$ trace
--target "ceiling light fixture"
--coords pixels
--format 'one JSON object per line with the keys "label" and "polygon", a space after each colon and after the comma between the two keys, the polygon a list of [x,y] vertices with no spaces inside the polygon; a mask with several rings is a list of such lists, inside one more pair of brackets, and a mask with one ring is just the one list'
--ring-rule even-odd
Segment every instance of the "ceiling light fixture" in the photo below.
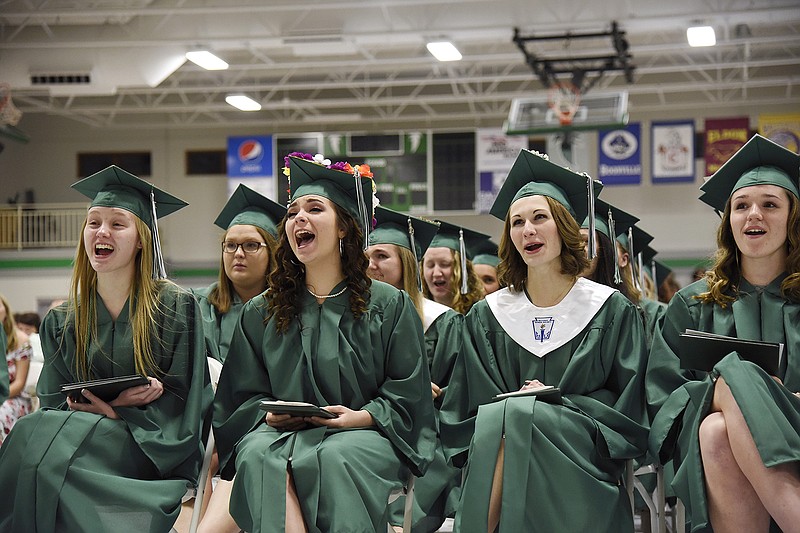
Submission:
{"label": "ceiling light fixture", "polygon": [[225,70],[230,66],[226,62],[210,52],[202,50],[204,51],[190,51],[185,54],[186,59],[207,70]]}
{"label": "ceiling light fixture", "polygon": [[462,55],[451,41],[439,41],[437,42],[429,42],[426,46],[429,52],[438,60],[443,62],[450,61],[457,61],[462,59]]}
{"label": "ceiling light fixture", "polygon": [[250,97],[242,94],[227,95],[225,99],[228,104],[242,111],[257,111],[261,110],[261,105]]}
{"label": "ceiling light fixture", "polygon": [[701,47],[714,46],[716,43],[715,32],[713,27],[709,26],[696,26],[687,28],[687,38],[688,42],[691,47]]}

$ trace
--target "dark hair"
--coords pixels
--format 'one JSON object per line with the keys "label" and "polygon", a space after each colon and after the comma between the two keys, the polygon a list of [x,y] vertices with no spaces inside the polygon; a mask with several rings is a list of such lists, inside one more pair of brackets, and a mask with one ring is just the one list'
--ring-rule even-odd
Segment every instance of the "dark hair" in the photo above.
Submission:
{"label": "dark hair", "polygon": [[[272,269],[269,275],[268,312],[266,322],[274,316],[278,333],[285,333],[299,310],[299,304],[302,300],[301,296],[305,290],[305,267],[297,258],[291,248],[285,231],[286,217],[278,225],[279,240],[275,253],[276,268]],[[337,222],[345,234],[342,240],[342,250],[341,263],[347,286],[351,290],[350,299],[350,308],[356,320],[366,313],[372,280],[367,275],[369,261],[363,250],[363,234],[355,218],[335,203],[331,201]]]}
{"label": "dark hair", "polygon": [[[574,218],[561,203],[547,196],[545,197],[556,225],[562,244],[560,256],[561,264],[561,273],[576,278],[590,266],[586,255],[579,225]],[[512,242],[510,236],[510,217],[507,212],[505,219],[504,228],[501,238],[498,253],[501,262],[498,266],[498,280],[517,292],[523,290],[527,275],[527,266]]]}
{"label": "dark hair", "polygon": [[37,332],[39,331],[41,323],[41,319],[38,313],[34,312],[27,312],[23,313],[15,313],[14,318],[16,323],[28,325],[34,327]]}
{"label": "dark hair", "polygon": [[596,266],[593,272],[585,277],[590,280],[618,290],[632,302],[637,303],[629,292],[624,280],[622,269],[620,267],[620,283],[615,283],[614,279],[615,275],[615,262],[617,255],[616,245],[606,235],[599,231],[595,231],[597,242],[597,247]]}
{"label": "dark hair", "polygon": [[[726,204],[720,225],[717,232],[717,250],[714,257],[714,264],[706,273],[709,290],[695,297],[705,303],[716,303],[723,307],[734,301],[737,297],[730,291],[735,291],[741,276],[741,272],[739,264],[739,253],[730,224],[731,202],[730,197]],[[786,270],[788,275],[782,282],[781,291],[786,299],[795,303],[800,303],[800,203],[795,195],[786,192],[789,202],[789,213],[787,223],[787,251]]]}

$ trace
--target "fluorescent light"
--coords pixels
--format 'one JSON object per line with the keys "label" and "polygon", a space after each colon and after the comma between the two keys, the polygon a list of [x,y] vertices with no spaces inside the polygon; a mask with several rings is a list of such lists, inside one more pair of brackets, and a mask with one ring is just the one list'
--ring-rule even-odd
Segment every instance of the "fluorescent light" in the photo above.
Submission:
{"label": "fluorescent light", "polygon": [[687,28],[687,39],[690,46],[695,47],[701,47],[714,46],[716,43],[715,32],[713,27],[709,26],[698,26],[694,27]]}
{"label": "fluorescent light", "polygon": [[232,106],[242,111],[256,111],[261,110],[261,106],[259,103],[247,96],[242,94],[235,95],[227,95],[225,101]]}
{"label": "fluorescent light", "polygon": [[207,70],[223,70],[227,69],[229,65],[224,61],[210,52],[206,51],[190,51],[185,54],[186,58],[199,66]]}
{"label": "fluorescent light", "polygon": [[429,52],[439,61],[457,61],[462,59],[462,55],[452,43],[448,41],[443,41],[439,42],[430,42],[426,45]]}

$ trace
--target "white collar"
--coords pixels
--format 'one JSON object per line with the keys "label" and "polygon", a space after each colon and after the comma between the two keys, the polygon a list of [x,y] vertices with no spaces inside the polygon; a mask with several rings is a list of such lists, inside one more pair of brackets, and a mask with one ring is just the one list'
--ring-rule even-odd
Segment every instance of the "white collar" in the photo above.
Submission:
{"label": "white collar", "polygon": [[429,299],[425,298],[423,300],[423,327],[425,332],[435,320],[441,315],[452,309],[449,307]]}
{"label": "white collar", "polygon": [[489,308],[504,330],[517,344],[540,358],[562,346],[571,340],[583,330],[606,301],[617,290],[580,277],[561,302],[551,307],[538,307],[530,302],[523,291],[513,292],[506,287],[485,297]]}

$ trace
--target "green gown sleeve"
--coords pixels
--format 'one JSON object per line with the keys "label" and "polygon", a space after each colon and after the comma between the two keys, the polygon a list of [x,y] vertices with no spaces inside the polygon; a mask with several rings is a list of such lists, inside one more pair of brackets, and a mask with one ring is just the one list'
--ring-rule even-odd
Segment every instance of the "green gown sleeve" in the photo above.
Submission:
{"label": "green gown sleeve", "polygon": [[243,301],[234,293],[230,309],[221,315],[207,297],[219,284],[216,282],[205,288],[191,290],[198,302],[202,316],[203,327],[207,345],[208,356],[224,363],[229,349],[232,336],[243,307]]}
{"label": "green gown sleeve", "polygon": [[[160,378],[165,390],[161,398],[144,407],[119,407],[115,409],[142,451],[164,477],[177,475],[195,481],[202,458],[202,427],[212,396],[199,308],[190,293],[166,283],[159,292],[159,315],[155,322],[152,343],[153,356],[161,372]],[[42,407],[67,410],[66,400],[60,391],[60,385],[79,380],[75,371],[75,340],[73,327],[64,325],[66,314],[63,307],[48,314],[43,325],[42,344],[46,359],[38,385]],[[136,373],[131,353],[132,340],[127,304],[114,322],[98,297],[97,303],[98,324],[96,337],[91,342],[90,355],[93,378],[117,376]]]}
{"label": "green gown sleeve", "polygon": [[462,333],[464,326],[464,315],[453,311],[447,311],[436,318],[426,331],[424,335],[431,376],[431,381],[439,386],[442,392],[435,402],[437,409],[441,407],[447,387],[450,381],[457,356],[461,349]]}

